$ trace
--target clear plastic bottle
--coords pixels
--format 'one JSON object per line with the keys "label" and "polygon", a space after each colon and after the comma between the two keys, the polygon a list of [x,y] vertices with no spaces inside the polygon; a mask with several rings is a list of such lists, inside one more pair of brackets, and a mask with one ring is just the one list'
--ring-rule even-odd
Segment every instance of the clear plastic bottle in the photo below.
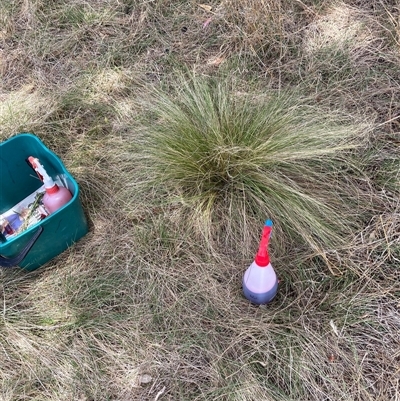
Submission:
{"label": "clear plastic bottle", "polygon": [[253,303],[258,304],[265,304],[273,300],[278,290],[278,280],[275,272],[270,262],[268,251],[268,244],[272,229],[272,221],[268,219],[265,223],[258,252],[253,262],[246,271],[243,278],[243,291],[246,298]]}
{"label": "clear plastic bottle", "polygon": [[44,168],[40,163],[38,159],[31,156],[28,159],[30,163],[44,183],[45,190],[46,192],[42,200],[43,204],[49,213],[53,213],[67,203],[72,199],[72,195],[70,191],[66,188],[62,186],[58,186],[48,174]]}

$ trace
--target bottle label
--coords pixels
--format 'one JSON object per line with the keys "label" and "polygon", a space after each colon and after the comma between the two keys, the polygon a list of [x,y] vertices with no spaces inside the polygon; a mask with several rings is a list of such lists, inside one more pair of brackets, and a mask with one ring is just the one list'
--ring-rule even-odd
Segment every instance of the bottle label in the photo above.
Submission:
{"label": "bottle label", "polygon": [[44,193],[44,188],[42,186],[24,199],[12,207],[12,208],[0,215],[1,234],[7,239],[10,237],[14,237],[45,218],[49,213],[43,208],[42,200]]}

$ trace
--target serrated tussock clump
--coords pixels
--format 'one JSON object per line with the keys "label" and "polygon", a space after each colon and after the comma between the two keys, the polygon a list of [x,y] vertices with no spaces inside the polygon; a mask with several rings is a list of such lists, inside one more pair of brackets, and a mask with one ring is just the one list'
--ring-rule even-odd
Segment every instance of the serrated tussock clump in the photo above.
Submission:
{"label": "serrated tussock clump", "polygon": [[233,91],[231,83],[195,78],[186,79],[181,77],[173,90],[155,90],[147,104],[154,118],[146,131],[143,153],[143,161],[148,181],[163,192],[168,201],[181,205],[189,225],[206,235],[208,239],[252,238],[255,224],[261,225],[264,218],[272,218],[276,223],[283,244],[300,240],[315,249],[341,243],[356,222],[349,216],[360,205],[361,199],[352,182],[360,172],[354,153],[367,139],[366,126],[351,124],[349,118],[342,115],[324,112],[311,106],[297,93],[246,94]]}

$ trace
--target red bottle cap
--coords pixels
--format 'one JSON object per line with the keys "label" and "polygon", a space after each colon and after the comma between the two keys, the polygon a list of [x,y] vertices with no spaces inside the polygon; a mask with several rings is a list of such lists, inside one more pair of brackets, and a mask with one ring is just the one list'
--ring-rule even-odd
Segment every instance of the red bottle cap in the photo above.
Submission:
{"label": "red bottle cap", "polygon": [[59,191],[59,188],[57,184],[54,184],[53,186],[49,188],[45,188],[46,192],[51,195],[52,194],[53,194]]}
{"label": "red bottle cap", "polygon": [[268,253],[266,255],[262,256],[257,254],[255,259],[255,263],[259,266],[261,267],[265,267],[269,265],[270,261],[270,259]]}

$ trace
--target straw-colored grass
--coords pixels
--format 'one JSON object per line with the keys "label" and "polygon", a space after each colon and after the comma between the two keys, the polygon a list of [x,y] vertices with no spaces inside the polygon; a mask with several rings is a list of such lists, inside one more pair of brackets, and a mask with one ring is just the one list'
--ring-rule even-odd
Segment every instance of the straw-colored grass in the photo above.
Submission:
{"label": "straw-colored grass", "polygon": [[[85,1],[5,0],[0,3],[0,135],[1,141],[21,131],[33,132],[60,157],[78,181],[90,231],[80,242],[31,274],[16,268],[0,271],[0,400],[81,401],[175,400],[266,401],[383,401],[399,399],[400,287],[399,129],[398,6],[394,2],[316,1],[297,0],[200,2],[108,0]],[[271,238],[271,259],[280,280],[278,295],[271,305],[257,307],[248,303],[241,291],[242,275],[254,256],[263,220],[272,217],[276,228]],[[181,81],[177,70],[191,71]]]}

